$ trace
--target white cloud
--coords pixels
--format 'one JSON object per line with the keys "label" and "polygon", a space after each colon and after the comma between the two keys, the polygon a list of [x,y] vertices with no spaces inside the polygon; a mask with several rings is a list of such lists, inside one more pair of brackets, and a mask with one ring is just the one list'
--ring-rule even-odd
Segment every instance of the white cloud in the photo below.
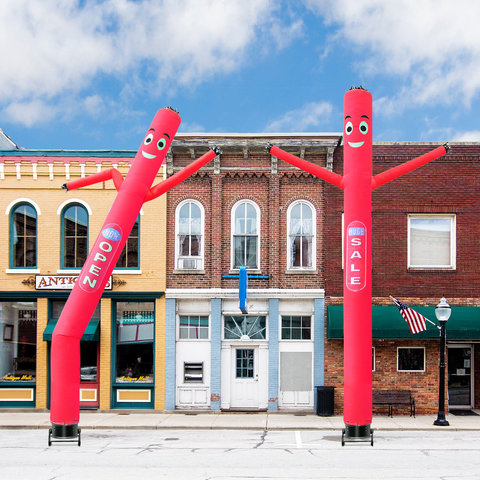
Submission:
{"label": "white cloud", "polygon": [[461,133],[456,134],[453,138],[452,141],[473,142],[479,142],[480,140],[480,130],[468,131]]}
{"label": "white cloud", "polygon": [[83,106],[85,110],[91,115],[95,116],[99,115],[103,111],[105,107],[105,103],[103,98],[99,95],[90,95],[85,98],[83,102]]}
{"label": "white cloud", "polygon": [[59,113],[58,109],[38,99],[31,100],[33,101],[17,102],[12,102],[1,111],[2,115],[4,119],[30,127],[35,124],[39,124],[47,122],[55,117]]}
{"label": "white cloud", "polygon": [[380,75],[395,76],[395,81],[400,80],[403,86],[394,96],[379,99],[377,103],[380,113],[386,113],[417,104],[454,104],[460,101],[468,107],[480,91],[480,30],[477,25],[480,14],[480,3],[469,0],[400,0],[393,2],[377,0],[305,0],[306,4],[317,14],[323,16],[328,24],[338,25],[339,29],[335,38],[336,42],[358,54],[356,68],[366,79]]}
{"label": "white cloud", "polygon": [[193,122],[182,122],[179,132],[184,133],[192,133],[203,132],[206,130],[205,129],[201,124]]}
{"label": "white cloud", "polygon": [[327,102],[311,102],[297,109],[285,113],[282,117],[271,122],[266,126],[265,130],[269,132],[293,132],[291,131],[302,132],[314,129],[318,129],[322,124],[326,124],[328,119],[331,114],[333,108],[331,104]]}
{"label": "white cloud", "polygon": [[274,23],[271,28],[270,32],[272,36],[274,41],[279,49],[285,48],[292,43],[294,39],[302,37],[304,32],[304,25],[302,20],[296,19],[291,25],[285,26],[279,23]]}
{"label": "white cloud", "polygon": [[[194,85],[214,75],[232,71],[248,61],[249,48],[261,37],[263,47],[282,48],[301,34],[302,22],[294,19],[282,20],[276,15],[279,11],[273,0],[86,0],[81,2],[68,0],[43,0],[37,3],[26,0],[1,0],[0,5],[0,44],[4,46],[2,51],[0,77],[0,107],[7,108],[9,104],[35,105],[35,101],[51,106],[51,112],[61,95],[80,95],[95,79],[114,76],[127,85],[120,94],[128,98],[130,88],[155,97],[180,85]],[[95,93],[83,106],[88,109],[101,104]],[[283,37],[278,34],[283,28],[289,35]]]}

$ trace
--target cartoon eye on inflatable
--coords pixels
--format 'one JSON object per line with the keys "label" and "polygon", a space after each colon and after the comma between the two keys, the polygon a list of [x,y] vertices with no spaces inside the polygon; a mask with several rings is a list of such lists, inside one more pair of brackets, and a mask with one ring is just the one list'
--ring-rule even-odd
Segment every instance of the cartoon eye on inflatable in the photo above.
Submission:
{"label": "cartoon eye on inflatable", "polygon": [[162,150],[165,148],[167,141],[166,143],[166,139],[162,138],[158,141],[157,146],[158,150]]}
{"label": "cartoon eye on inflatable", "polygon": [[152,142],[153,138],[153,133],[151,133],[147,135],[144,141],[144,145],[148,145]]}
{"label": "cartoon eye on inflatable", "polygon": [[366,134],[368,133],[368,123],[366,121],[362,121],[361,123],[360,121],[359,129],[361,133],[365,135]]}
{"label": "cartoon eye on inflatable", "polygon": [[348,136],[349,135],[352,133],[353,129],[353,125],[351,121],[350,121],[346,123],[345,128],[345,132]]}

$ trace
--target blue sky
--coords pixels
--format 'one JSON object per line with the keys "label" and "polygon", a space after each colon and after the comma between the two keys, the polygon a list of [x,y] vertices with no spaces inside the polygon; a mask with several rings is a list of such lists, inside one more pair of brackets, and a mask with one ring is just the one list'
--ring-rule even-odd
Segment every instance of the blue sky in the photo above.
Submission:
{"label": "blue sky", "polygon": [[472,0],[276,0],[41,0],[0,0],[0,42],[2,46],[0,76],[0,128],[21,147],[32,149],[137,149],[157,109],[169,105],[178,110],[182,118],[181,132],[231,133],[248,132],[338,132],[342,130],[343,95],[352,86],[364,85],[374,95],[373,139],[379,141],[480,141],[480,28],[480,3]]}

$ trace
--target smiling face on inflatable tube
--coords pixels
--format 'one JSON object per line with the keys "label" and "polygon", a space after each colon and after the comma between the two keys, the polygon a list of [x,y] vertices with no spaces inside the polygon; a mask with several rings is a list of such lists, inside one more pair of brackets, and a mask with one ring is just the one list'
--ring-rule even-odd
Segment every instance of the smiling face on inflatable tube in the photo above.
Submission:
{"label": "smiling face on inflatable tube", "polygon": [[180,117],[177,112],[168,107],[159,110],[156,114],[138,150],[135,158],[125,180],[131,189],[130,181],[133,183],[133,189],[141,189],[146,188],[147,190],[151,187],[154,180],[164,161],[181,121]]}

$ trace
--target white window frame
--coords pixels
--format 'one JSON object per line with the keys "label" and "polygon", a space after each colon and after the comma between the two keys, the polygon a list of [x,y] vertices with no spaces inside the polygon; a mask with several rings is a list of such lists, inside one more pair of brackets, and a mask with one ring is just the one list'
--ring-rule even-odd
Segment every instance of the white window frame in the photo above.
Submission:
{"label": "white window frame", "polygon": [[[421,373],[426,371],[426,348],[424,347],[412,346],[403,346],[401,347],[397,347],[397,372],[401,373],[405,373],[412,372]],[[399,367],[399,350],[402,349],[410,349],[423,350],[423,370],[400,370]]]}
{"label": "white window frame", "polygon": [[[316,224],[316,209],[312,203],[304,199],[298,199],[290,204],[287,210],[287,257],[287,270],[292,271],[315,271],[316,267],[316,251],[317,247]],[[298,205],[302,205],[304,204],[310,208],[312,215],[312,259],[311,266],[306,267],[300,266],[301,267],[296,267],[292,265],[292,258],[290,245],[291,227],[291,212],[294,207]]]}
{"label": "white window frame", "polygon": [[[185,199],[177,205],[175,213],[175,270],[183,271],[194,270],[194,271],[203,270],[204,266],[205,236],[205,211],[203,205],[199,201],[192,199]],[[200,232],[201,239],[199,251],[200,255],[193,257],[186,257],[180,256],[179,233],[179,226],[180,224],[179,219],[180,212],[183,206],[188,203],[192,203],[199,207],[201,218],[201,234]],[[184,268],[179,266],[180,257],[188,259],[196,260],[197,264],[195,268]]]}
{"label": "white window frame", "polygon": [[[279,316],[279,340],[282,342],[294,342],[309,343],[307,342],[313,343],[314,339],[314,316],[311,314],[299,314],[281,313]],[[310,339],[303,339],[283,338],[283,317],[310,317]],[[291,331],[291,326],[290,329]]]}
{"label": "white window frame", "polygon": [[[374,346],[372,346],[372,373],[376,371],[376,347]],[[398,366],[398,359],[397,361],[397,368]],[[398,352],[397,353],[398,355]]]}
{"label": "white window frame", "polygon": [[[407,269],[435,269],[456,270],[456,214],[409,214],[407,218]],[[450,263],[443,265],[425,265],[419,264],[412,265],[411,258],[411,219],[415,218],[446,218],[450,219],[451,230],[450,231]]]}
{"label": "white window frame", "polygon": [[[210,335],[211,319],[210,315],[206,314],[193,314],[189,313],[187,314],[177,314],[177,341],[186,342],[210,342]],[[206,327],[207,333],[207,338],[184,338],[180,336],[180,317],[206,317],[208,322],[208,327]],[[189,326],[188,328],[190,328],[190,324]]]}
{"label": "white window frame", "polygon": [[236,209],[240,206],[244,204],[249,204],[253,206],[255,210],[256,214],[256,234],[244,234],[247,236],[256,236],[257,238],[256,267],[247,267],[247,269],[253,271],[260,270],[260,262],[261,238],[260,234],[261,230],[261,214],[259,206],[254,201],[247,199],[242,199],[235,203],[231,210],[231,270],[239,271],[239,267],[235,267],[235,245],[234,241],[235,233],[235,215]]}

